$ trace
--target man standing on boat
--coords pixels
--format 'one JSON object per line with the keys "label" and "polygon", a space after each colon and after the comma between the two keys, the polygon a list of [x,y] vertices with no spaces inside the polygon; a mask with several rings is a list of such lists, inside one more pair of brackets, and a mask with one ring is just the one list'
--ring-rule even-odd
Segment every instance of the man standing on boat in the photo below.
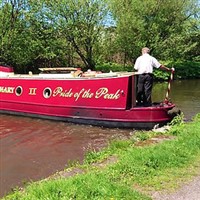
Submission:
{"label": "man standing on boat", "polygon": [[139,76],[138,76],[137,95],[136,100],[137,98],[137,105],[150,106],[152,105],[151,97],[153,82],[153,67],[162,69],[163,70],[167,71],[171,71],[172,69],[166,67],[158,62],[157,59],[150,55],[149,56],[150,50],[150,49],[146,47],[142,48],[142,55],[136,59],[135,66],[134,64],[134,69],[138,71]]}

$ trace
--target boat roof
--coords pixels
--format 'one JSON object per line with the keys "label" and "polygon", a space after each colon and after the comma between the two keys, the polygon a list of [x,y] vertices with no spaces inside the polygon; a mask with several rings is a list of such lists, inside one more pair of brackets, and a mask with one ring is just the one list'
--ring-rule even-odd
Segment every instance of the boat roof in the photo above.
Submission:
{"label": "boat roof", "polygon": [[44,72],[45,71],[75,71],[80,70],[80,68],[66,67],[60,67],[58,68],[39,68],[39,70]]}

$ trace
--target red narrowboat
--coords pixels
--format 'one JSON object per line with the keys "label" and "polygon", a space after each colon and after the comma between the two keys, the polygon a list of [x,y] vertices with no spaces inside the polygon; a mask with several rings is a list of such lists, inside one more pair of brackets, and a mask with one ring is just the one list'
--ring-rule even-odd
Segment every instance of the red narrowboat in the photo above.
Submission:
{"label": "red narrowboat", "polygon": [[[12,67],[0,66],[0,113],[11,114],[59,120],[70,122],[110,127],[127,128],[134,128],[151,129],[157,124],[162,125],[172,120],[173,116],[168,112],[176,106],[171,102],[163,103],[158,103],[148,107],[136,106],[136,83],[137,75],[131,72],[114,72],[106,73],[90,72],[90,71],[83,73],[78,69],[74,68],[43,68],[39,74],[35,75],[30,72],[29,74],[14,74]],[[65,72],[63,73],[58,73],[59,71]]]}

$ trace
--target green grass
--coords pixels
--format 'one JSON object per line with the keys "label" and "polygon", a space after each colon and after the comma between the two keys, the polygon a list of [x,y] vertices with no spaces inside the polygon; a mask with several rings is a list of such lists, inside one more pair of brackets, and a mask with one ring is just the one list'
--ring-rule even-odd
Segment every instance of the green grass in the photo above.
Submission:
{"label": "green grass", "polygon": [[[105,199],[112,200],[123,199],[128,200],[139,199],[143,200],[150,199],[147,195],[146,191],[164,190],[162,189],[169,190],[176,188],[178,183],[179,184],[197,173],[197,169],[199,169],[200,159],[200,113],[194,119],[194,121],[186,123],[178,123],[178,125],[174,125],[168,133],[165,134],[168,136],[174,136],[173,139],[156,144],[150,144],[145,146],[137,145],[140,142],[145,142],[156,135],[162,133],[148,132],[140,132],[135,135],[129,140],[113,141],[107,148],[100,152],[88,152],[83,165],[75,166],[84,169],[85,173],[74,176],[73,177],[52,179],[33,183],[27,186],[22,190],[17,190],[3,199],[9,200],[35,200],[39,199],[44,200],[78,199],[82,200],[87,199],[98,200]],[[93,163],[101,163],[111,156],[117,157],[116,162],[102,165]]]}

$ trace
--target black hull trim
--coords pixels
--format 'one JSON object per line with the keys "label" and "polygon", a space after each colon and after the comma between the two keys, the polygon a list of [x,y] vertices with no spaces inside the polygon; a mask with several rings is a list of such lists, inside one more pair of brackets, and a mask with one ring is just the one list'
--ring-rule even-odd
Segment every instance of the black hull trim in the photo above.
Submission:
{"label": "black hull trim", "polygon": [[20,116],[36,118],[51,120],[60,121],[77,124],[81,124],[97,126],[111,128],[125,128],[129,129],[131,128],[147,130],[153,129],[155,125],[158,125],[160,127],[167,124],[170,121],[160,122],[130,122],[114,121],[96,120],[92,119],[74,118],[65,117],[55,116],[43,115],[28,113],[20,112],[16,112],[10,111],[0,110],[0,114],[4,114]]}

